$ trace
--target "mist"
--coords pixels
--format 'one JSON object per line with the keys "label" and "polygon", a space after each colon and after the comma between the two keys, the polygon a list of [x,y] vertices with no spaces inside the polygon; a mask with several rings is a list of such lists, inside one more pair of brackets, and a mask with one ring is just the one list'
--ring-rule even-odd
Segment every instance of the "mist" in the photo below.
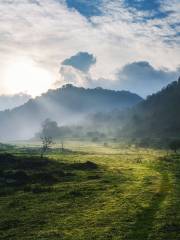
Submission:
{"label": "mist", "polygon": [[115,91],[103,89],[102,88],[88,89],[75,87],[71,85],[66,85],[59,89],[49,91],[34,99],[31,99],[23,105],[13,109],[0,112],[0,126],[1,134],[0,139],[6,141],[32,139],[36,133],[40,131],[42,123],[46,119],[50,119],[57,122],[58,126],[83,126],[90,129],[90,131],[95,128],[94,120],[92,121],[94,114],[101,113],[107,114],[115,110],[122,110],[131,107],[141,101],[142,101],[142,98],[135,94],[125,91]]}
{"label": "mist", "polygon": [[0,111],[2,111],[8,109],[12,109],[21,105],[22,105],[28,101],[31,97],[32,96],[22,93],[18,93],[20,94],[10,95],[0,95]]}

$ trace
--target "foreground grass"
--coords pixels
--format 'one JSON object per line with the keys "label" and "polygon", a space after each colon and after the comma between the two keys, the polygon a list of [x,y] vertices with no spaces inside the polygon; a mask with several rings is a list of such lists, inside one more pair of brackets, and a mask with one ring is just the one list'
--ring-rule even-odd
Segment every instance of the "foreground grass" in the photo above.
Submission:
{"label": "foreground grass", "polygon": [[[70,152],[67,154],[53,153],[46,159],[42,160],[37,157],[23,156],[16,155],[16,157],[9,155],[5,162],[6,155],[1,155],[0,160],[0,171],[1,175],[0,184],[0,239],[37,240],[55,239],[72,240],[115,239],[142,240],[150,239],[165,240],[173,240],[180,239],[180,160],[178,156],[166,156],[164,152],[149,150],[121,150],[111,147],[105,148],[98,146],[87,146],[84,152],[82,147],[81,151]],[[73,146],[75,151],[77,146]]]}

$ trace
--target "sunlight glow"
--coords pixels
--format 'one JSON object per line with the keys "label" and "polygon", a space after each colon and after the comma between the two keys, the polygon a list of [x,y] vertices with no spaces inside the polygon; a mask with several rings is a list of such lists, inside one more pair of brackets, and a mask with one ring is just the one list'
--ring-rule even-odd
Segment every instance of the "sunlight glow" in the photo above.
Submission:
{"label": "sunlight glow", "polygon": [[5,79],[5,86],[8,92],[12,94],[16,93],[20,93],[20,92],[29,94],[33,96],[33,97],[39,95],[44,92],[48,90],[51,87],[53,80],[51,73],[44,69],[40,67],[32,60],[28,58],[21,58],[23,57],[15,59],[16,60],[11,63],[10,63],[6,70]]}

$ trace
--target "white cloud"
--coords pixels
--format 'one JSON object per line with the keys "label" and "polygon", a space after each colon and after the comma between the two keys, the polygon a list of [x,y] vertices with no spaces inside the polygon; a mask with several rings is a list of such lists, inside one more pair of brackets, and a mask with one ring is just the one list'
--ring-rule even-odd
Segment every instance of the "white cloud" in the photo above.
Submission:
{"label": "white cloud", "polygon": [[[161,7],[163,11],[173,11],[167,18],[157,19],[150,19],[147,21],[143,21],[143,17],[147,17],[149,13],[139,12],[132,9],[125,8],[122,0],[114,0],[110,1],[104,0],[102,12],[103,16],[95,16],[89,21],[74,10],[67,8],[64,1],[46,0],[16,0],[12,1],[8,0],[0,0],[0,65],[4,71],[12,58],[23,56],[34,59],[40,67],[44,68],[52,73],[54,77],[54,83],[58,78],[60,63],[65,59],[81,51],[92,53],[97,59],[97,63],[91,68],[91,74],[93,79],[115,79],[116,70],[130,62],[145,60],[149,62],[156,68],[165,67],[175,71],[180,61],[180,45],[176,35],[178,26],[172,28],[171,25],[180,22],[179,17],[179,0],[167,1],[169,0],[162,1]],[[3,79],[3,73],[0,69],[1,79],[0,86],[2,85]],[[0,91],[6,92],[7,88]],[[63,83],[63,79],[58,80]]]}

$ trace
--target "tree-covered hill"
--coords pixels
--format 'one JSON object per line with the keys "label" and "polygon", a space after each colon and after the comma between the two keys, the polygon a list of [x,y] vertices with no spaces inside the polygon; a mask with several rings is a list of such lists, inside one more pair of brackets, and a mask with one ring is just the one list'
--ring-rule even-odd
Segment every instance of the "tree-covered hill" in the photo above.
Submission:
{"label": "tree-covered hill", "polygon": [[124,133],[130,136],[139,137],[153,137],[157,138],[176,137],[180,137],[180,80],[173,82],[159,92],[148,97],[147,100],[143,101],[133,108],[125,128],[124,129]]}
{"label": "tree-covered hill", "polygon": [[39,129],[42,121],[43,121],[47,118],[54,120],[63,125],[79,123],[87,114],[94,113],[99,111],[104,112],[112,111],[114,109],[125,109],[133,106],[141,101],[143,99],[141,97],[135,94],[131,93],[127,91],[120,91],[106,90],[101,88],[89,89],[75,87],[71,85],[66,85],[61,88],[54,90],[50,90],[46,93],[39,97],[30,100],[23,105],[14,109],[0,112],[0,131],[1,133],[0,138],[5,140],[14,139],[22,139],[32,137]]}

